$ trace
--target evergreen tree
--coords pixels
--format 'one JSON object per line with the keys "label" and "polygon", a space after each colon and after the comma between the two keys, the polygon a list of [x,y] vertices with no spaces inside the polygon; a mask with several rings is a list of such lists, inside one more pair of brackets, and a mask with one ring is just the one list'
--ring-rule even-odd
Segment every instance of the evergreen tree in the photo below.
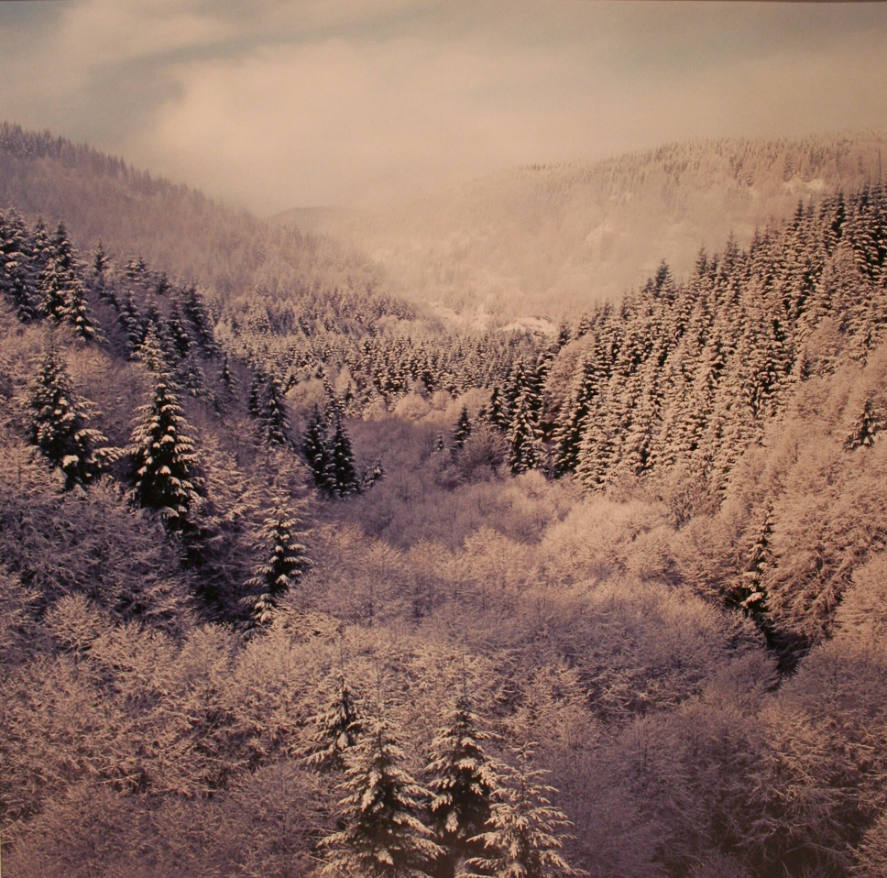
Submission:
{"label": "evergreen tree", "polygon": [[887,419],[878,416],[871,400],[867,399],[864,404],[862,412],[855,422],[850,434],[845,441],[844,447],[851,451],[861,447],[869,447],[873,444],[876,437],[887,425]]}
{"label": "evergreen tree", "polygon": [[31,411],[30,438],[52,464],[60,468],[65,476],[65,491],[70,490],[76,485],[87,485],[114,459],[112,449],[102,446],[108,441],[100,431],[88,427],[88,408],[75,394],[63,360],[51,337],[36,380],[30,393],[29,406]]}
{"label": "evergreen tree", "polygon": [[51,317],[60,323],[67,316],[69,299],[68,289],[72,279],[70,271],[68,254],[63,250],[53,249],[45,266],[40,276],[40,288],[42,296],[41,310],[44,315]]}
{"label": "evergreen tree", "polygon": [[431,823],[438,841],[444,849],[444,854],[438,860],[436,874],[439,878],[453,878],[459,863],[483,853],[483,845],[469,841],[482,833],[490,815],[490,804],[498,784],[498,777],[492,761],[483,750],[483,742],[491,736],[480,728],[479,720],[472,710],[469,698],[463,693],[457,700],[444,725],[437,733],[431,744],[430,760],[426,769],[433,798],[430,805]]}
{"label": "evergreen tree", "polygon": [[343,674],[339,674],[335,693],[327,708],[311,717],[309,722],[313,728],[309,741],[303,752],[303,757],[305,764],[321,772],[343,771],[345,767],[345,755],[356,743],[362,731],[362,723],[355,700],[345,682]]}
{"label": "evergreen tree", "polygon": [[536,418],[536,404],[532,388],[527,386],[519,394],[513,408],[508,436],[508,464],[512,474],[519,474],[535,467],[539,461],[538,444],[538,432]]}
{"label": "evergreen tree", "polygon": [[760,629],[766,632],[769,628],[767,596],[763,582],[767,569],[773,562],[770,544],[773,528],[773,516],[772,507],[768,507],[749,554],[748,561],[737,584],[727,598],[729,602],[741,608],[746,615],[753,619]]}
{"label": "evergreen tree", "polygon": [[342,497],[359,492],[359,485],[354,465],[353,453],[348,435],[343,422],[342,414],[336,407],[334,422],[333,433],[328,450],[328,484],[332,485],[335,492],[338,496]]}
{"label": "evergreen tree", "polygon": [[488,411],[488,419],[489,423],[501,432],[506,432],[508,425],[508,420],[505,400],[502,393],[498,387],[494,387],[491,393]]}
{"label": "evergreen tree", "polygon": [[140,506],[157,510],[169,530],[183,530],[190,524],[189,515],[200,497],[200,485],[193,439],[187,434],[188,426],[185,420],[154,333],[150,331],[145,341],[143,357],[154,372],[154,384],[149,401],[139,408],[131,438],[133,444],[130,452],[134,470],[135,496]]}
{"label": "evergreen tree", "polygon": [[591,401],[596,393],[595,366],[591,360],[585,359],[576,375],[568,401],[561,413],[553,436],[555,447],[555,475],[560,476],[575,470],[579,459],[579,453],[585,426],[589,413]]}
{"label": "evergreen tree", "polygon": [[316,404],[304,433],[302,444],[302,451],[318,488],[327,493],[333,493],[334,485],[328,481],[330,468],[328,444],[325,426],[326,421],[319,408]]}
{"label": "evergreen tree", "polygon": [[267,379],[263,409],[260,416],[260,420],[266,440],[273,445],[290,445],[289,432],[289,420],[284,399],[284,393],[280,383],[272,376]]}
{"label": "evergreen tree", "polygon": [[182,313],[190,324],[193,336],[197,344],[206,355],[212,355],[216,350],[216,345],[213,328],[213,323],[204,301],[193,284],[184,291],[182,298]]}
{"label": "evergreen tree", "polygon": [[33,294],[29,277],[28,243],[25,225],[14,210],[5,215],[0,214],[0,291],[8,297],[19,321],[28,322],[37,317],[38,307]]}
{"label": "evergreen tree", "polygon": [[492,805],[486,831],[474,837],[473,841],[483,843],[485,855],[468,860],[461,874],[462,878],[555,878],[583,874],[569,866],[560,853],[563,835],[561,831],[572,824],[563,813],[551,804],[549,797],[554,788],[541,782],[544,771],[531,769],[529,748],[517,750],[517,766],[511,770],[508,785],[497,790],[497,800]]}
{"label": "evergreen tree", "polygon": [[248,401],[248,409],[258,423],[258,427],[263,439],[272,445],[289,445],[289,420],[283,396],[283,390],[276,378],[257,369],[250,386]]}
{"label": "evergreen tree", "polygon": [[463,406],[453,433],[453,444],[456,449],[462,449],[466,441],[471,434],[472,428],[467,409],[467,407]]}
{"label": "evergreen tree", "polygon": [[311,565],[307,555],[307,550],[301,539],[306,533],[298,528],[297,521],[279,506],[270,517],[265,519],[259,538],[267,554],[265,559],[256,569],[252,577],[246,582],[246,586],[260,593],[258,598],[253,599],[252,618],[257,625],[268,625],[281,596],[294,587]]}
{"label": "evergreen tree", "polygon": [[339,819],[344,828],[326,837],[320,844],[329,851],[321,874],[330,878],[427,878],[429,868],[441,853],[441,848],[431,840],[431,830],[418,818],[429,792],[421,787],[401,765],[405,756],[393,738],[379,721],[371,723],[356,745],[348,752],[345,778],[340,787],[344,795],[339,804]]}
{"label": "evergreen tree", "polygon": [[235,377],[232,372],[230,367],[229,356],[227,352],[225,352],[222,367],[220,373],[220,378],[227,391],[231,391],[237,382]]}
{"label": "evergreen tree", "polygon": [[73,250],[67,236],[67,231],[63,223],[60,223],[49,248],[49,257],[40,275],[40,285],[43,297],[42,312],[60,322],[64,320],[71,323],[80,337],[89,340],[95,337],[95,329],[88,315],[84,291],[77,273]]}

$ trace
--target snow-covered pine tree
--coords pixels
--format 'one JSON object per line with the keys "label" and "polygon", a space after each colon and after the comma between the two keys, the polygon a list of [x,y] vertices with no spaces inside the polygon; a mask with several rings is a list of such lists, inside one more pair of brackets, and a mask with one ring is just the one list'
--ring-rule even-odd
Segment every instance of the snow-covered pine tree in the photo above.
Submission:
{"label": "snow-covered pine tree", "polygon": [[494,386],[491,393],[488,409],[488,413],[487,417],[490,424],[501,432],[507,431],[508,423],[506,405],[502,392],[498,386]]}
{"label": "snow-covered pine tree", "polygon": [[321,875],[331,878],[426,878],[442,850],[431,838],[432,832],[419,818],[429,794],[402,766],[404,754],[392,736],[379,720],[369,722],[366,731],[346,757],[346,773],[340,788],[344,795],[340,801],[338,817],[344,828],[329,835],[320,844],[328,851]]}
{"label": "snow-covered pine tree", "polygon": [[328,467],[328,484],[332,485],[336,494],[342,497],[360,492],[360,487],[354,465],[354,459],[349,437],[345,428],[341,412],[337,405],[334,413],[333,434],[329,444],[327,457]]}
{"label": "snow-covered pine tree", "polygon": [[355,699],[345,681],[344,676],[340,673],[337,678],[335,693],[327,707],[311,717],[308,722],[312,727],[309,739],[302,752],[302,757],[306,765],[321,772],[343,771],[345,767],[345,753],[355,745],[362,731],[362,723]]}
{"label": "snow-covered pine tree", "polygon": [[50,337],[40,369],[30,393],[29,406],[31,412],[30,437],[47,459],[64,473],[66,492],[78,484],[85,485],[92,481],[115,457],[113,450],[105,445],[107,438],[98,430],[88,427],[89,413],[87,404],[77,398],[63,360],[52,337]]}
{"label": "snow-covered pine tree", "polygon": [[0,291],[8,297],[18,319],[23,322],[28,322],[37,316],[38,308],[29,282],[27,233],[24,223],[15,211],[11,210],[5,215],[0,212]]}
{"label": "snow-covered pine tree", "polygon": [[64,320],[70,323],[81,338],[88,340],[95,339],[96,330],[88,314],[83,286],[78,276],[73,249],[69,241],[64,223],[60,223],[49,249],[49,257],[40,276],[40,286],[43,298],[42,309],[44,314],[60,322]]}
{"label": "snow-covered pine tree", "polygon": [[302,451],[317,487],[326,493],[333,493],[333,485],[328,481],[330,468],[328,442],[326,432],[326,419],[321,413],[319,407],[315,405],[312,415],[309,419],[302,441]]}
{"label": "snow-covered pine tree", "polygon": [[259,592],[258,598],[248,598],[252,603],[252,621],[258,625],[267,625],[271,620],[275,609],[281,596],[294,587],[311,566],[306,547],[302,541],[307,531],[301,530],[296,519],[280,504],[264,522],[259,534],[259,540],[267,556],[256,568],[252,577],[245,583],[246,587]]}
{"label": "snow-covered pine tree", "polygon": [[579,458],[579,453],[586,421],[589,415],[590,403],[597,391],[595,366],[591,358],[586,358],[576,372],[567,402],[560,413],[553,437],[555,448],[555,459],[554,472],[557,477],[575,471]]}
{"label": "snow-covered pine tree", "polygon": [[60,322],[69,315],[69,290],[74,278],[74,269],[73,254],[64,224],[60,223],[48,249],[48,259],[40,274],[40,288],[42,296],[42,313]]}
{"label": "snow-covered pine tree", "polygon": [[130,451],[133,466],[135,496],[140,506],[157,510],[168,530],[180,531],[188,527],[191,510],[200,498],[200,481],[193,439],[187,434],[188,428],[159,345],[153,331],[149,331],[140,353],[154,374],[154,384],[149,401],[139,408],[131,436],[132,444]]}
{"label": "snow-covered pine tree", "polygon": [[532,388],[527,385],[517,397],[513,408],[508,435],[508,464],[512,474],[519,474],[535,467],[539,459],[538,448],[538,429],[536,419],[536,404]]}
{"label": "snow-covered pine tree", "polygon": [[490,816],[490,805],[499,782],[494,762],[484,751],[484,742],[492,736],[481,727],[481,721],[473,711],[469,697],[463,693],[459,697],[446,719],[445,725],[440,728],[432,741],[426,773],[429,778],[428,785],[433,797],[430,804],[431,824],[444,853],[438,860],[435,872],[436,878],[453,878],[459,864],[470,858],[483,855],[483,844],[470,841],[482,833]]}
{"label": "snow-covered pine tree", "polygon": [[851,431],[844,444],[845,449],[852,451],[861,447],[869,447],[874,443],[875,437],[887,427],[887,419],[876,413],[871,399],[867,399],[864,403],[862,411],[854,423]]}
{"label": "snow-covered pine tree", "polygon": [[183,291],[181,298],[182,315],[188,320],[192,329],[192,336],[205,355],[212,355],[217,349],[213,327],[213,322],[205,303],[197,288],[192,284]]}
{"label": "snow-covered pine tree", "polygon": [[266,440],[273,445],[289,445],[290,441],[288,433],[289,425],[289,420],[285,405],[283,389],[279,381],[274,376],[269,376],[266,384],[264,405],[260,418]]}
{"label": "snow-covered pine tree", "polygon": [[462,449],[464,445],[471,433],[472,428],[467,409],[467,407],[463,406],[460,413],[456,426],[453,432],[453,445],[455,449]]}
{"label": "snow-covered pine tree", "polygon": [[486,831],[471,839],[484,845],[485,855],[468,860],[459,874],[459,878],[558,878],[585,874],[568,864],[560,853],[565,829],[572,825],[562,811],[551,804],[549,797],[555,789],[541,782],[545,772],[530,767],[531,744],[516,750],[516,766],[511,769],[506,784],[495,791],[496,800],[492,805]]}
{"label": "snow-covered pine tree", "polygon": [[756,623],[761,630],[766,632],[770,626],[768,616],[767,595],[763,583],[767,568],[774,562],[770,545],[774,523],[772,506],[768,506],[763,517],[763,521],[759,526],[744,569],[741,574],[738,582],[728,597],[730,603],[738,607]]}

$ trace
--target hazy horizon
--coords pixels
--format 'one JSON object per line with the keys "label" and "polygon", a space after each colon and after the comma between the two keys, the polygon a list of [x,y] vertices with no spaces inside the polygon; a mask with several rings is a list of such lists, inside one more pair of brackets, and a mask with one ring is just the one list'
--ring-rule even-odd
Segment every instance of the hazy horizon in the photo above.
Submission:
{"label": "hazy horizon", "polygon": [[524,164],[598,159],[677,140],[739,136],[798,137],[820,132],[883,127],[884,38],[887,34],[887,6],[880,4],[642,3],[534,2],[458,4],[416,0],[300,4],[294,11],[263,2],[244,7],[191,0],[156,0],[135,10],[103,0],[76,0],[65,4],[0,3],[0,68],[9,85],[2,112],[8,120],[82,141],[265,216],[298,206],[339,206],[392,197]]}

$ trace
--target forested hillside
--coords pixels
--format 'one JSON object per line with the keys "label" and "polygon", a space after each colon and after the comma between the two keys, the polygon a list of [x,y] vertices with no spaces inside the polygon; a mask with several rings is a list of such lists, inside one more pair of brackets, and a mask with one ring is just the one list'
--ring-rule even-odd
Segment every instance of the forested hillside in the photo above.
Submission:
{"label": "forested hillside", "polygon": [[547,315],[555,320],[574,316],[594,301],[618,301],[627,289],[641,286],[663,258],[682,276],[690,272],[699,246],[718,250],[731,233],[746,247],[757,228],[789,219],[799,199],[857,189],[882,180],[883,131],[831,136],[817,136],[798,141],[726,140],[669,144],[648,152],[627,154],[599,162],[527,167],[480,179],[459,188],[372,210],[284,214],[353,241],[385,268],[391,288],[414,301],[437,302],[460,311],[481,312],[498,319],[530,314]]}
{"label": "forested hillside", "polygon": [[662,265],[633,293],[564,324],[555,339],[517,332],[447,333],[389,297],[320,283],[309,297],[297,281],[257,300],[188,263],[196,237],[181,229],[182,263],[143,244],[105,235],[88,204],[43,224],[32,201],[9,198],[54,179],[69,147],[41,139],[42,159],[5,158],[0,220],[0,658],[2,665],[0,812],[4,867],[12,876],[555,876],[735,878],[883,875],[887,866],[887,550],[883,511],[887,506],[887,190],[874,185],[800,203],[791,219],[761,229],[746,247],[727,237],[685,273]]}
{"label": "forested hillside", "polygon": [[299,302],[301,312],[331,311],[337,323],[347,319],[370,322],[383,313],[409,317],[411,309],[398,302],[376,295],[380,273],[366,258],[325,236],[303,233],[297,228],[267,225],[244,211],[221,206],[197,191],[132,168],[121,160],[46,133],[29,132],[4,122],[0,126],[0,205],[12,206],[31,223],[41,217],[52,228],[61,220],[70,226],[73,244],[93,249],[100,240],[108,251],[149,262],[153,268],[193,283],[198,280],[211,300],[244,311],[261,301]]}

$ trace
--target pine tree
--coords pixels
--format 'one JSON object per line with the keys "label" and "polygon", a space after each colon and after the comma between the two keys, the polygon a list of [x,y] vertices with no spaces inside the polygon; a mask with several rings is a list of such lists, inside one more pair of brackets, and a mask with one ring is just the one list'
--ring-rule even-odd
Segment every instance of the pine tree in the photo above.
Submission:
{"label": "pine tree", "polygon": [[345,429],[341,413],[336,407],[333,433],[328,450],[328,483],[332,485],[336,494],[341,497],[359,492],[359,485],[354,465],[353,453],[348,435]]}
{"label": "pine tree", "polygon": [[844,444],[845,449],[851,451],[861,447],[871,447],[877,435],[887,427],[887,419],[878,416],[871,400],[867,399],[864,404],[862,412],[855,422],[851,431]]}
{"label": "pine tree", "polygon": [[530,749],[526,746],[517,751],[517,766],[511,770],[507,785],[497,790],[497,800],[492,805],[486,831],[474,837],[471,841],[482,843],[486,851],[485,855],[468,860],[459,878],[559,878],[583,874],[568,865],[560,853],[563,836],[560,832],[572,824],[561,811],[552,805],[549,798],[554,788],[541,782],[545,771],[530,769]]}
{"label": "pine tree", "polygon": [[45,315],[53,318],[60,323],[68,315],[68,289],[71,279],[68,255],[62,250],[54,249],[51,254],[40,276],[40,288],[42,295],[41,311]]}
{"label": "pine tree", "polygon": [[356,743],[362,732],[362,721],[354,698],[345,682],[343,674],[339,674],[335,693],[328,707],[310,718],[309,722],[313,728],[309,741],[303,752],[303,759],[305,764],[321,772],[336,772],[345,770],[345,755]]}
{"label": "pine tree", "polygon": [[418,819],[429,792],[421,787],[401,765],[405,755],[390,734],[379,721],[373,721],[346,759],[347,767],[344,782],[339,786],[345,796],[339,801],[339,819],[344,828],[326,837],[320,844],[329,851],[321,874],[330,878],[427,878],[429,866],[441,855],[441,848],[431,840],[431,830]]}
{"label": "pine tree", "polygon": [[467,407],[463,406],[453,433],[453,444],[456,449],[462,449],[466,441],[471,434],[472,428],[467,409]]}
{"label": "pine tree", "polygon": [[586,422],[589,414],[591,401],[596,393],[595,367],[591,359],[585,359],[577,372],[568,401],[561,413],[553,438],[555,446],[555,475],[560,476],[575,470],[579,460],[579,453]]}
{"label": "pine tree", "polygon": [[12,210],[6,215],[0,214],[0,289],[9,299],[19,320],[23,322],[29,322],[37,316],[38,308],[32,290],[29,276],[27,235],[25,225],[16,212]]}
{"label": "pine tree", "polygon": [[113,450],[103,445],[108,440],[100,431],[88,427],[89,414],[87,405],[76,397],[63,360],[52,338],[50,338],[36,381],[31,390],[29,404],[32,414],[30,426],[30,438],[53,465],[59,467],[65,475],[65,491],[70,490],[76,485],[86,485],[114,460]]}
{"label": "pine tree", "polygon": [[246,582],[245,586],[261,593],[253,600],[252,619],[258,625],[268,624],[281,596],[293,588],[310,568],[311,563],[307,556],[307,550],[301,539],[305,534],[304,530],[299,529],[297,521],[289,515],[282,506],[278,506],[272,515],[265,519],[259,538],[267,554],[266,559],[256,569],[252,577]]}
{"label": "pine tree", "polygon": [[454,878],[458,864],[469,858],[483,854],[482,845],[469,841],[483,832],[490,815],[490,805],[499,781],[493,762],[484,751],[483,742],[491,736],[480,728],[480,721],[471,708],[470,700],[464,692],[457,700],[444,725],[437,733],[431,744],[430,760],[426,769],[433,798],[430,805],[431,823],[437,840],[445,850],[438,862],[436,874],[439,878]]}
{"label": "pine tree", "polygon": [[330,468],[328,444],[325,426],[325,420],[320,411],[319,407],[315,405],[304,434],[302,444],[302,452],[311,471],[316,485],[326,493],[333,493],[334,485],[328,481]]}
{"label": "pine tree", "polygon": [[194,339],[205,355],[212,355],[217,348],[214,336],[213,323],[204,301],[194,285],[190,285],[184,292],[182,296],[182,313],[191,325]]}
{"label": "pine tree", "polygon": [[737,584],[728,597],[729,602],[741,608],[746,615],[753,619],[760,629],[766,632],[769,627],[767,597],[763,582],[766,571],[773,561],[770,543],[774,524],[772,507],[768,507],[749,554],[748,561]]}
{"label": "pine tree", "polygon": [[494,387],[491,393],[487,416],[490,424],[501,432],[506,432],[508,425],[508,420],[505,401],[499,387]]}
{"label": "pine tree", "polygon": [[88,313],[83,287],[78,277],[74,255],[64,224],[60,223],[49,248],[49,257],[40,275],[40,285],[43,297],[42,306],[43,313],[59,322],[64,321],[71,323],[80,337],[89,341],[95,337],[96,332]]}
{"label": "pine tree", "polygon": [[536,407],[531,388],[525,387],[518,396],[513,408],[508,435],[508,464],[512,474],[519,474],[535,467],[539,460],[537,439],[538,433],[535,413]]}
{"label": "pine tree", "polygon": [[289,421],[284,400],[283,390],[279,382],[272,375],[266,382],[264,405],[260,416],[260,420],[266,440],[273,445],[290,445],[289,432]]}
{"label": "pine tree", "polygon": [[130,451],[135,475],[135,496],[140,506],[158,510],[167,528],[174,531],[183,530],[189,526],[191,509],[200,499],[200,480],[197,473],[197,462],[193,439],[187,434],[188,426],[185,420],[154,333],[150,331],[145,341],[143,357],[154,373],[154,384],[150,400],[139,408],[131,438],[133,444]]}

